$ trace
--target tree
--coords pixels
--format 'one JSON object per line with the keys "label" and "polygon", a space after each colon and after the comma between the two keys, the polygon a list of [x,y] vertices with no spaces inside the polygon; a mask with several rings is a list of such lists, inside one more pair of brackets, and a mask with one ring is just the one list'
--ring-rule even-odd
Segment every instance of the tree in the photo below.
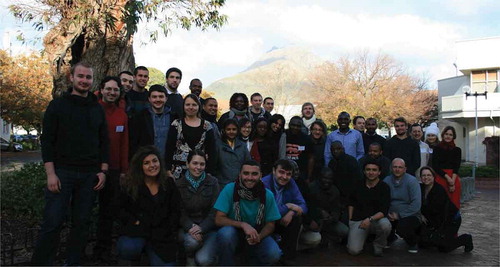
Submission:
{"label": "tree", "polygon": [[149,87],[156,84],[159,84],[164,86],[166,82],[165,73],[164,73],[158,69],[157,69],[153,67],[147,67],[149,71],[149,81],[148,83]]}
{"label": "tree", "polygon": [[0,49],[0,73],[3,79],[1,84],[0,97],[2,99],[1,110],[1,117],[12,124],[21,126],[28,132],[33,129],[41,133],[41,124],[44,110],[51,98],[52,78],[48,70],[49,65],[46,59],[38,53],[33,53],[29,55],[23,55],[15,57],[10,57],[6,51]]}
{"label": "tree", "polygon": [[336,122],[338,114],[342,111],[348,111],[352,116],[359,115],[376,118],[380,122],[390,127],[395,117],[404,116],[409,122],[430,120],[433,108],[437,106],[437,96],[436,92],[425,90],[426,80],[409,74],[402,65],[388,55],[380,54],[373,56],[365,51],[353,57],[345,56],[334,62],[327,62],[317,68],[311,79],[313,86],[311,90],[316,97],[318,115],[329,124]]}
{"label": "tree", "polygon": [[72,65],[80,61],[86,61],[94,67],[94,80],[99,81],[106,75],[117,75],[120,71],[133,69],[135,64],[133,52],[133,35],[137,30],[139,21],[143,20],[153,26],[147,29],[151,40],[156,41],[160,32],[167,36],[174,26],[189,30],[193,26],[205,30],[211,27],[218,29],[227,21],[227,17],[219,13],[219,9],[224,5],[225,0],[119,0],[77,0],[69,1],[41,0],[34,2],[11,5],[10,10],[18,18],[24,21],[31,22],[36,29],[50,28],[43,41],[49,63],[54,85],[53,96],[58,95],[67,89],[67,76]]}

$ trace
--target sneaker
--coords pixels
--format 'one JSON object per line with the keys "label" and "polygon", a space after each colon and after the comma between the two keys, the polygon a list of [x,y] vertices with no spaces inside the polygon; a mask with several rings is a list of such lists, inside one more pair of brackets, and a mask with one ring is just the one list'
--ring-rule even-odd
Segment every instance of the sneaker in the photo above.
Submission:
{"label": "sneaker", "polygon": [[384,248],[388,249],[389,248],[390,248],[393,243],[397,240],[398,240],[398,236],[394,234],[394,235],[388,237],[386,246]]}
{"label": "sneaker", "polygon": [[374,249],[373,253],[375,257],[382,257],[383,255],[383,248],[381,247],[374,246],[373,249]]}
{"label": "sneaker", "polygon": [[409,246],[408,251],[410,253],[414,253],[412,254],[418,253],[418,245],[417,244]]}
{"label": "sneaker", "polygon": [[467,252],[471,252],[473,249],[474,248],[473,243],[472,236],[469,234],[465,234],[466,238],[466,241],[464,251]]}

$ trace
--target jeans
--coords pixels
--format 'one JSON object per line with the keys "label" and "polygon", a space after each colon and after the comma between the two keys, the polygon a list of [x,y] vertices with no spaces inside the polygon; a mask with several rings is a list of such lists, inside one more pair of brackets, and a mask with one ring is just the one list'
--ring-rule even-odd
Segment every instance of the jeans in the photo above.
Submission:
{"label": "jeans", "polygon": [[293,216],[292,221],[286,227],[281,225],[278,220],[276,223],[275,233],[280,234],[281,238],[280,246],[283,251],[283,258],[288,260],[296,258],[297,250],[297,246],[299,237],[299,233],[302,225],[302,216]]}
{"label": "jeans", "polygon": [[195,261],[197,265],[201,266],[205,266],[214,265],[217,259],[217,231],[212,231],[203,235],[203,242],[196,241],[189,233],[184,233],[184,229],[181,229],[182,233],[180,236],[186,252],[187,256],[190,257],[194,256]]}
{"label": "jeans", "polygon": [[373,243],[374,247],[382,248],[386,247],[387,239],[391,231],[391,224],[387,218],[383,218],[376,221],[372,221],[368,229],[360,229],[359,227],[362,221],[349,221],[349,230],[347,248],[349,253],[353,255],[359,254],[363,249],[364,244],[367,237],[370,233],[375,233],[376,237]]}
{"label": "jeans", "polygon": [[117,170],[109,170],[109,173],[107,177],[105,186],[99,193],[99,209],[97,231],[97,240],[96,245],[94,248],[94,254],[98,253],[110,252],[112,245],[113,223],[115,219],[118,208],[116,202],[120,192],[120,184],[119,186],[120,172]]}
{"label": "jeans", "polygon": [[117,249],[119,258],[126,260],[139,260],[143,251],[145,251],[149,258],[151,266],[175,266],[175,262],[164,262],[154,251],[150,243],[143,238],[136,238],[125,236],[121,236],[118,240],[117,245]]}
{"label": "jeans", "polygon": [[245,240],[243,231],[231,226],[224,226],[217,231],[217,238],[219,261],[218,265],[225,266],[235,266],[234,259],[236,248],[240,242],[245,244],[249,248],[245,250],[249,253],[248,259],[255,261],[251,265],[271,265],[279,261],[281,255],[281,251],[274,239],[270,236],[268,236],[262,240],[259,244],[253,245],[248,245]]}
{"label": "jeans", "polygon": [[71,228],[67,243],[66,251],[67,255],[66,265],[79,265],[81,255],[87,243],[90,217],[97,193],[93,189],[97,182],[96,172],[61,169],[56,169],[55,171],[61,183],[61,188],[59,193],[54,193],[45,188],[45,197],[46,203],[44,211],[43,221],[32,259],[33,265],[53,265],[54,260],[58,247],[60,239],[60,231],[68,213],[68,209],[71,204]]}

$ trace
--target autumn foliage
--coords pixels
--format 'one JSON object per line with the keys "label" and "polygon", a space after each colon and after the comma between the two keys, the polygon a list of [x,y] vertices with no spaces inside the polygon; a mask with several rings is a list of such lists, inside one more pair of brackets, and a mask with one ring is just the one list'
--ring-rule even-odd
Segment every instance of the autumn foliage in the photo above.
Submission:
{"label": "autumn foliage", "polygon": [[316,97],[317,114],[329,124],[335,123],[338,115],[341,111],[348,111],[352,116],[361,115],[366,118],[373,117],[386,126],[392,126],[392,120],[403,115],[410,122],[416,122],[425,123],[433,118],[437,113],[437,91],[425,90],[426,82],[410,74],[405,70],[404,66],[388,55],[380,54],[373,56],[366,52],[362,52],[353,57],[345,56],[334,62],[327,62],[319,66],[312,75],[311,80],[313,85],[311,90]]}
{"label": "autumn foliage", "polygon": [[38,53],[29,54],[12,57],[4,50],[0,50],[0,75],[2,76],[1,83],[0,97],[1,101],[1,117],[8,122],[21,126],[27,130],[37,129],[40,133],[43,113],[51,99],[52,83],[52,77],[49,72],[49,65],[45,58]]}

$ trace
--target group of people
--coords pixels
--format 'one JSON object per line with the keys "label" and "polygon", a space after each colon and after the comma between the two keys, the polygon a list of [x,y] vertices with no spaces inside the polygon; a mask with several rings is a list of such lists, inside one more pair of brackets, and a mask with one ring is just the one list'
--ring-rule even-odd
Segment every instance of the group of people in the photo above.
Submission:
{"label": "group of people", "polygon": [[466,252],[473,250],[472,236],[468,234],[457,235],[461,223],[460,206],[460,180],[458,173],[462,152],[454,143],[456,133],[454,127],[446,127],[438,140],[439,130],[434,122],[424,133],[420,125],[414,123],[409,130],[405,118],[394,119],[396,135],[387,140],[376,133],[377,123],[375,118],[354,117],[352,121],[348,112],[338,114],[338,129],[328,134],[326,124],[316,117],[314,105],[308,102],[302,105],[302,114],[291,118],[285,131],[286,120],[281,114],[273,114],[274,100],[255,92],[248,98],[244,93],[233,93],[229,103],[230,109],[217,120],[218,104],[214,97],[202,98],[202,82],[198,79],[190,80],[190,93],[183,97],[177,90],[182,78],[181,69],[171,67],[166,73],[166,83],[151,85],[148,90],[149,70],[141,65],[132,72],[123,71],[117,77],[105,76],[96,92],[90,92],[93,82],[93,68],[85,63],[78,63],[71,68],[70,79],[71,86],[63,96],[50,102],[44,116],[42,138],[42,154],[47,176],[44,216],[32,261],[36,265],[53,265],[59,243],[59,233],[71,209],[71,228],[67,243],[65,265],[79,265],[86,247],[91,212],[97,197],[99,204],[97,240],[94,250],[94,258],[111,265],[114,223],[119,223],[116,249],[120,265],[134,265],[146,254],[151,265],[173,265],[185,261],[187,265],[234,265],[239,262],[260,265],[282,264],[293,265],[298,249],[305,247],[327,246],[332,243],[346,244],[349,254],[360,254],[368,240],[373,240],[373,255],[378,256],[399,237],[405,239],[410,253],[418,253],[418,247],[435,246],[446,253],[463,245]]}

